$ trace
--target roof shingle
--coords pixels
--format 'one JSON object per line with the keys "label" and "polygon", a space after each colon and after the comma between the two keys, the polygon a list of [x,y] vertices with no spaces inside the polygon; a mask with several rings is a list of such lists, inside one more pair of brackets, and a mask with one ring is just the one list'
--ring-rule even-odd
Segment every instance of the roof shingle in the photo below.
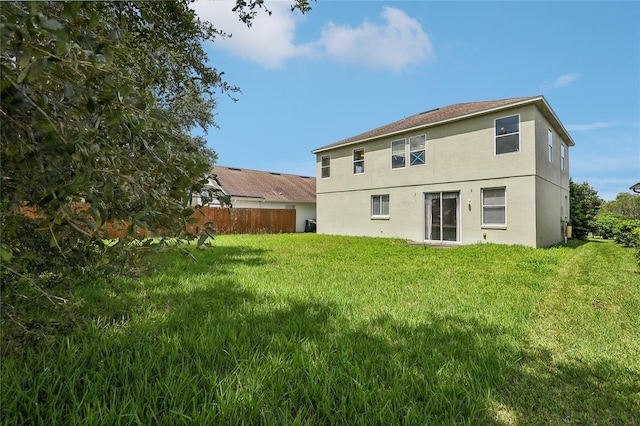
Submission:
{"label": "roof shingle", "polygon": [[214,166],[213,172],[224,192],[230,196],[262,199],[266,201],[297,202],[316,202],[316,177],[310,177],[288,174],[218,166]]}
{"label": "roof shingle", "polygon": [[497,100],[463,103],[456,104],[423,112],[374,129],[358,135],[344,139],[317,149],[311,152],[316,153],[328,149],[400,132],[429,125],[464,117],[471,114],[476,114],[493,110],[499,108],[524,103],[540,101],[545,105],[544,109],[550,111],[542,111],[546,115],[555,116],[546,103],[542,96],[529,96]]}

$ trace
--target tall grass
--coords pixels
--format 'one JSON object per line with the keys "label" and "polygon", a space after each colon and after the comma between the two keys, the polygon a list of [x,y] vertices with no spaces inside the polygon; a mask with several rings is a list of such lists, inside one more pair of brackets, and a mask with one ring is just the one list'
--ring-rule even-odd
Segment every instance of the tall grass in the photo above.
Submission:
{"label": "tall grass", "polygon": [[574,243],[564,247],[541,250],[513,246],[483,245],[444,249],[408,245],[398,240],[305,235],[220,236],[210,250],[192,252],[198,261],[176,254],[159,256],[154,273],[137,281],[122,281],[109,288],[95,281],[73,292],[69,312],[81,326],[40,345],[3,357],[1,411],[3,424],[601,424],[640,423],[640,280],[631,251],[607,242]]}

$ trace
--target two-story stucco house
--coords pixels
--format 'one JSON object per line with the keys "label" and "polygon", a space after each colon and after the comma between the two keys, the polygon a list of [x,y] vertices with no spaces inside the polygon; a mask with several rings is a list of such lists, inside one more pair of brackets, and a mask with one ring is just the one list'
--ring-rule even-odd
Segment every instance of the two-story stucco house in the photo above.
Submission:
{"label": "two-story stucco house", "polygon": [[564,238],[564,226],[569,219],[569,147],[575,143],[543,96],[533,96],[453,105],[424,112],[314,150],[317,164],[317,232],[326,234],[394,237],[433,244],[468,244],[487,242],[543,247],[562,242]]}

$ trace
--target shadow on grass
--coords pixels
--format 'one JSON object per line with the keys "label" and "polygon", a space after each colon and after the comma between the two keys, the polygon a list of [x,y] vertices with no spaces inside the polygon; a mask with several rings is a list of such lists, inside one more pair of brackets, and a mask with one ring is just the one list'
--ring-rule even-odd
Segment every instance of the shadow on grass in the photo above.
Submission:
{"label": "shadow on grass", "polygon": [[[166,264],[183,272],[166,276],[160,298],[146,301],[132,295],[120,295],[128,309],[148,309],[148,315],[123,322],[121,327],[95,328],[51,350],[62,357],[56,361],[25,363],[23,374],[15,374],[2,391],[3,416],[7,422],[55,423],[57,412],[68,422],[113,424],[133,419],[142,424],[472,424],[632,424],[639,422],[640,378],[637,373],[613,361],[590,363],[555,361],[552,353],[531,347],[524,332],[471,317],[433,314],[420,324],[410,325],[384,313],[366,321],[354,319],[351,311],[338,303],[310,298],[304,300],[254,292],[238,285],[232,272],[232,265],[258,266],[269,263],[268,252],[240,247],[217,247],[193,264],[174,257]],[[210,272],[216,269],[207,285],[186,292],[172,281]]]}
{"label": "shadow on grass", "polygon": [[155,270],[167,270],[187,272],[195,274],[214,272],[219,275],[225,275],[230,273],[232,267],[239,265],[252,266],[261,266],[267,262],[268,251],[263,249],[259,249],[240,246],[212,246],[202,250],[189,250],[189,254],[177,252],[173,253],[163,253],[152,261]]}
{"label": "shadow on grass", "polygon": [[[2,345],[2,353],[7,355],[18,354],[24,350],[46,344],[57,336],[74,333],[87,319],[98,317],[107,322],[119,322],[128,320],[133,312],[142,305],[139,295],[143,280],[137,279],[116,278],[107,282],[98,277],[87,276],[87,281],[83,283],[76,283],[71,286],[65,282],[59,285],[46,288],[47,292],[68,301],[68,303],[51,303],[29,286],[22,290],[9,289],[2,287]],[[145,273],[150,276],[170,270],[170,274],[161,284],[179,284],[175,277],[193,275],[214,273],[218,276],[228,276],[237,265],[255,266],[263,265],[267,260],[268,250],[237,246],[213,246],[203,250],[191,250],[197,261],[184,251],[162,252],[148,257],[150,269]],[[14,319],[12,313],[19,314],[19,319]],[[29,292],[25,297],[25,290]]]}
{"label": "shadow on grass", "polygon": [[557,248],[561,248],[576,249],[590,242],[592,242],[592,240],[581,240],[573,238],[574,239],[568,239],[566,243],[562,243],[554,245],[546,248],[548,249]]}

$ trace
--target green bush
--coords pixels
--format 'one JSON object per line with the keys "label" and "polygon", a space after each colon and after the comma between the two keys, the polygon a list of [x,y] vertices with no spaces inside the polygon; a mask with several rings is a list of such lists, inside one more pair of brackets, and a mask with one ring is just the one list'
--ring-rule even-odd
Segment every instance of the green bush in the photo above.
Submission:
{"label": "green bush", "polygon": [[620,220],[614,229],[614,238],[615,242],[624,246],[625,247],[635,247],[640,248],[640,220]]}
{"label": "green bush", "polygon": [[605,239],[614,239],[614,230],[616,226],[622,219],[616,216],[608,214],[600,214],[595,218],[594,225],[593,233],[595,236],[599,236]]}
{"label": "green bush", "polygon": [[570,216],[573,228],[573,237],[577,239],[584,240],[588,238],[589,233],[594,232],[595,223],[595,219],[603,202],[598,196],[597,191],[586,182],[579,184],[570,179]]}

